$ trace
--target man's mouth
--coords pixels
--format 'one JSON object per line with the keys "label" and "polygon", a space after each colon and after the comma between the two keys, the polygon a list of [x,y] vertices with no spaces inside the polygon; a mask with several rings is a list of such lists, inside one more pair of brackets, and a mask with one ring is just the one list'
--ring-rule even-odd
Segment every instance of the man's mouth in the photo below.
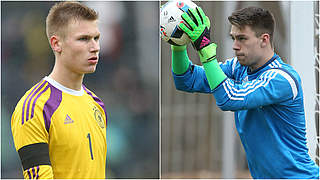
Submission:
{"label": "man's mouth", "polygon": [[236,56],[244,56],[244,54],[242,53],[236,53]]}
{"label": "man's mouth", "polygon": [[95,56],[88,59],[89,60],[97,60],[98,59],[97,56]]}
{"label": "man's mouth", "polygon": [[90,57],[88,60],[89,63],[92,64],[97,64],[98,60],[98,57],[96,56],[92,56],[94,57]]}

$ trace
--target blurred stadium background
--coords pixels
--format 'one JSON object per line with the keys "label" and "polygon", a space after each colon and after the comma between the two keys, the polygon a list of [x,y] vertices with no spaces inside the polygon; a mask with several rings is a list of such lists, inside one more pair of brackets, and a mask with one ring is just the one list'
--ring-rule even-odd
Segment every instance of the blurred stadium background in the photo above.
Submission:
{"label": "blurred stadium background", "polygon": [[[85,76],[84,82],[88,88],[92,90],[102,99],[105,104],[108,116],[107,140],[108,144],[108,156],[107,178],[159,178],[159,79],[159,34],[158,30],[159,18],[159,2],[82,2],[98,11],[100,15],[101,46],[100,59],[96,73]],[[54,56],[49,46],[45,31],[45,20],[49,9],[55,2],[1,2],[1,40],[2,45],[1,54],[1,77],[2,82],[1,99],[1,178],[22,178],[22,170],[19,157],[14,147],[10,123],[11,115],[17,102],[27,90],[51,72],[54,62]]]}
{"label": "blurred stadium background", "polygon": [[[170,46],[162,41],[161,46],[161,132],[161,178],[251,178],[248,168],[244,151],[234,125],[233,112],[222,112],[216,105],[212,95],[186,93],[175,90],[171,74],[171,59]],[[299,73],[301,77],[304,91],[308,146],[311,157],[319,163],[319,128],[319,31],[319,1],[307,1],[302,2],[292,1],[275,1],[271,2],[251,1],[226,2],[220,1],[197,1],[196,3],[201,6],[211,21],[212,33],[211,37],[218,45],[217,60],[223,61],[234,56],[231,37],[229,37],[230,27],[227,17],[235,10],[249,6],[258,6],[268,9],[274,14],[276,21],[276,30],[274,38],[276,52],[282,57],[284,61],[292,65]],[[196,53],[191,46],[188,46],[189,57],[195,64],[201,64]]]}

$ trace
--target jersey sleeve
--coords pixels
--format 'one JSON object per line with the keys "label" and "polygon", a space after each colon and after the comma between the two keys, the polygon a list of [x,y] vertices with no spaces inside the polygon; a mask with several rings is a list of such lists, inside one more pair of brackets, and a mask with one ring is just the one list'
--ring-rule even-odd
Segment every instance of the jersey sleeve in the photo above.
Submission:
{"label": "jersey sleeve", "polygon": [[23,174],[26,179],[48,179],[53,178],[53,174],[51,165],[50,161],[48,143],[49,139],[49,135],[46,129],[44,120],[42,107],[45,102],[37,104],[33,104],[33,100],[29,102],[28,98],[22,98],[18,104],[12,116],[11,123],[12,132],[14,141],[15,147],[18,153],[22,164],[23,170]]}
{"label": "jersey sleeve", "polygon": [[211,90],[204,70],[202,66],[195,65],[191,63],[188,69],[184,74],[180,75],[178,75],[172,72],[174,83],[176,87],[177,91],[178,90],[189,92],[211,93]]}
{"label": "jersey sleeve", "polygon": [[213,89],[213,94],[215,97],[217,105],[223,110],[228,110],[233,111],[247,109],[255,108],[263,106],[282,102],[290,99],[294,99],[297,95],[298,89],[294,79],[287,73],[281,70],[277,69],[273,69],[264,72],[259,78],[254,80],[243,83],[236,83],[232,79],[228,78],[222,83],[214,90]]}
{"label": "jersey sleeve", "polygon": [[25,179],[53,179],[53,172],[51,166],[47,165],[41,165],[37,166],[27,169],[23,171],[23,175]]}
{"label": "jersey sleeve", "polygon": [[[189,92],[209,93],[213,93],[212,92],[208,83],[208,81],[203,66],[194,65],[190,61],[190,65],[188,69],[184,74],[178,75],[172,72],[175,85],[177,90],[179,90]],[[237,62],[236,58],[230,58],[232,59],[228,59],[223,63],[219,63],[220,67],[227,77],[233,79],[234,77],[234,73]]]}

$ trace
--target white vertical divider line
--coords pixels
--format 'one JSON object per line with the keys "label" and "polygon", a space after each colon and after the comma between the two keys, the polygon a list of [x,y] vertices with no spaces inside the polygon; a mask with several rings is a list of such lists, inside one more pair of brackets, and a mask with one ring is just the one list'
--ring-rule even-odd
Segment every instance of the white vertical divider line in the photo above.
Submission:
{"label": "white vertical divider line", "polygon": [[[314,2],[315,10],[314,9],[315,17],[315,36],[317,36],[318,42],[315,42],[315,48],[319,48],[314,51],[316,51],[315,58],[317,62],[315,64],[319,65],[315,67],[318,72],[318,77],[319,79],[320,77],[320,40],[320,3],[318,2]],[[318,82],[316,82],[318,86],[318,92],[316,92],[315,102],[318,103],[318,109],[315,109],[318,115],[318,121],[319,121],[320,117],[319,106],[319,95],[320,97],[319,88],[319,80],[318,78]],[[316,140],[318,150],[320,148],[319,141],[320,136],[317,136],[317,142]],[[317,160],[318,158],[318,162],[320,161],[319,157],[319,153],[318,156],[316,151],[315,154]],[[317,129],[319,133],[320,127],[320,123],[318,122],[318,126]],[[316,7],[317,6],[319,7]],[[318,164],[319,166],[319,163]]]}
{"label": "white vertical divider line", "polygon": [[[2,83],[1,75],[2,71],[1,70],[2,68],[1,67],[2,61],[1,63],[2,58],[0,56],[0,80],[1,78],[0,85],[0,140],[2,139],[1,134],[2,134],[1,129],[2,120],[1,116],[2,118],[2,112],[1,114],[2,110],[2,105],[1,101],[2,103],[1,94],[2,94],[1,89],[2,89],[1,84],[2,84],[1,81]],[[2,26],[1,28],[1,22],[0,25],[0,42],[1,42],[1,34],[2,34],[1,30]],[[2,49],[1,45],[2,43],[0,43],[0,51],[0,55],[2,55]],[[1,148],[0,149],[0,163],[1,161],[2,153]],[[1,18],[1,6],[2,2],[0,2],[0,20]],[[2,177],[1,172],[2,166],[1,168],[1,163],[0,164],[0,178]]]}
{"label": "white vertical divider line", "polygon": [[[158,53],[159,58],[158,60],[159,72],[158,77],[159,95],[159,120],[158,118],[159,124],[159,179],[161,179],[161,157],[162,153],[161,138],[161,129],[162,131],[161,122],[161,115],[162,111],[161,106],[161,74],[161,39],[157,39],[159,40],[159,49]],[[158,26],[160,23],[160,12],[161,0],[159,0],[158,14],[159,14],[159,22]],[[158,27],[158,35],[160,34],[159,29]]]}

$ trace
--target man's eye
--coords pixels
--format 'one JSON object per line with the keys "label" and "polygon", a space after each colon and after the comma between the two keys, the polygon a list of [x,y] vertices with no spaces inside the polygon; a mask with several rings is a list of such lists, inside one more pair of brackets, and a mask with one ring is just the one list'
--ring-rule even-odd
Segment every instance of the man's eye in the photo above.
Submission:
{"label": "man's eye", "polygon": [[86,37],[81,37],[83,38],[79,38],[79,40],[84,41],[88,40],[88,38]]}

